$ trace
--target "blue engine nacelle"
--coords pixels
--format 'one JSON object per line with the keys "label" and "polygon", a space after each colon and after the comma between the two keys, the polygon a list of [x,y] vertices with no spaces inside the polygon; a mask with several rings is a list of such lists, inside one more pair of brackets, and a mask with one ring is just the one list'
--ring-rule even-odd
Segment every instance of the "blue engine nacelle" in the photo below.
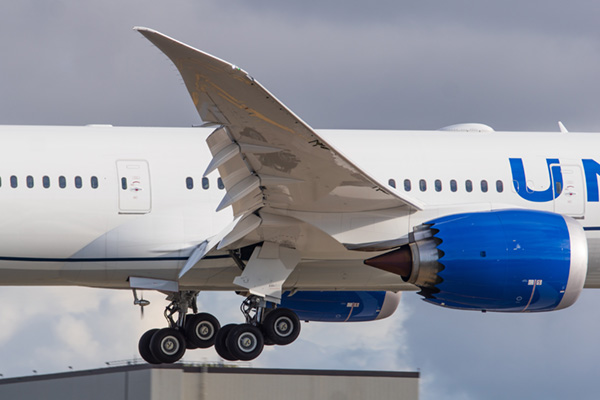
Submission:
{"label": "blue engine nacelle", "polygon": [[397,307],[400,299],[400,293],[380,291],[299,291],[290,296],[290,291],[283,294],[280,306],[293,310],[301,320],[308,321],[339,322],[347,322],[370,321],[385,318],[393,314]]}
{"label": "blue engine nacelle", "polygon": [[583,287],[587,271],[587,240],[580,224],[571,218],[554,213],[525,210],[504,210],[498,211],[458,214],[436,219],[417,227],[411,235],[409,244],[391,252],[366,260],[366,264],[401,275],[405,280],[421,288],[420,294],[429,302],[437,305],[454,308],[486,311],[517,312],[549,311],[568,307],[576,301]]}

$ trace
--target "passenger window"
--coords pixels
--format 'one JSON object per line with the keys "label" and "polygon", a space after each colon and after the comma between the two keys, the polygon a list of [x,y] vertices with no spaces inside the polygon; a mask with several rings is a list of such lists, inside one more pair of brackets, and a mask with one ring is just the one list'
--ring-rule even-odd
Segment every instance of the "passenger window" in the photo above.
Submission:
{"label": "passenger window", "polygon": [[28,188],[33,188],[34,184],[34,178],[31,176],[27,176],[26,179],[26,184]]}
{"label": "passenger window", "polygon": [[202,188],[206,190],[207,189],[209,189],[209,179],[207,177],[203,177],[202,180]]}
{"label": "passenger window", "polygon": [[467,192],[472,192],[473,188],[473,185],[471,180],[466,180],[465,184],[465,188]]}
{"label": "passenger window", "polygon": [[194,185],[193,178],[189,177],[188,177],[186,179],[186,186],[189,190],[193,189]]}
{"label": "passenger window", "polygon": [[496,188],[498,193],[504,192],[503,191],[503,182],[501,180],[497,180],[496,183]]}
{"label": "passenger window", "polygon": [[435,181],[435,188],[436,192],[440,192],[442,189],[442,184],[441,179],[440,181],[439,179]]}
{"label": "passenger window", "polygon": [[50,186],[50,178],[47,176],[43,176],[42,181],[43,187],[45,188],[49,188]]}
{"label": "passenger window", "polygon": [[450,183],[450,188],[452,192],[456,192],[457,190],[457,184],[456,180],[451,180]]}
{"label": "passenger window", "polygon": [[13,176],[10,177],[10,183],[12,188],[17,188],[18,184],[18,182],[17,177],[13,175]]}
{"label": "passenger window", "polygon": [[408,192],[412,191],[411,190],[411,181],[409,179],[405,179],[404,182],[404,190]]}
{"label": "passenger window", "polygon": [[61,188],[65,188],[66,186],[66,178],[63,176],[59,176],[59,187]]}
{"label": "passenger window", "polygon": [[396,188],[396,183],[394,179],[389,179],[388,183],[389,185],[390,186],[394,188]]}
{"label": "passenger window", "polygon": [[91,182],[91,187],[94,189],[98,188],[98,178],[96,176],[92,176],[91,179],[90,184]]}
{"label": "passenger window", "polygon": [[82,178],[79,176],[74,177],[75,187],[79,189],[82,188]]}
{"label": "passenger window", "polygon": [[121,186],[123,190],[126,190],[127,188],[127,179],[126,177],[122,177],[121,180]]}
{"label": "passenger window", "polygon": [[421,191],[424,192],[427,190],[427,185],[425,180],[423,179],[422,178],[419,182],[419,186]]}
{"label": "passenger window", "polygon": [[222,189],[226,188],[225,187],[221,178],[219,177],[217,181],[218,188],[222,190]]}
{"label": "passenger window", "polygon": [[481,191],[485,193],[486,192],[488,191],[488,184],[486,180],[482,180],[481,183]]}

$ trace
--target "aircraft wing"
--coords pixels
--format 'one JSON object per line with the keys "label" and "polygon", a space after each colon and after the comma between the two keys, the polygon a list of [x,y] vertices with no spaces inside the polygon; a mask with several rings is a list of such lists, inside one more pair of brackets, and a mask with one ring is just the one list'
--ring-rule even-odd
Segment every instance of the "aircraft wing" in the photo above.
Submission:
{"label": "aircraft wing", "polygon": [[359,212],[401,207],[422,209],[423,205],[389,187],[363,171],[323,139],[310,127],[287,108],[244,70],[150,29],[137,27],[136,29],[169,57],[178,69],[203,121],[221,126],[206,140],[214,157],[206,173],[218,168],[227,190],[226,194],[218,209],[232,205],[236,216],[243,215],[264,207],[294,211],[323,212]]}

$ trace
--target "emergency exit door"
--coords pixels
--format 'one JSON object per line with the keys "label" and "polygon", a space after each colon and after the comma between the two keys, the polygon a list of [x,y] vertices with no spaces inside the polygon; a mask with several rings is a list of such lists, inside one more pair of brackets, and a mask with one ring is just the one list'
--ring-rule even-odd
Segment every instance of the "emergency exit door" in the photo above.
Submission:
{"label": "emergency exit door", "polygon": [[117,167],[119,191],[119,213],[124,214],[144,214],[151,212],[151,191],[149,166],[146,160],[118,160]]}
{"label": "emergency exit door", "polygon": [[554,184],[554,211],[559,214],[568,215],[575,218],[583,218],[585,214],[585,189],[582,170],[578,165],[563,165],[551,164],[552,181]]}

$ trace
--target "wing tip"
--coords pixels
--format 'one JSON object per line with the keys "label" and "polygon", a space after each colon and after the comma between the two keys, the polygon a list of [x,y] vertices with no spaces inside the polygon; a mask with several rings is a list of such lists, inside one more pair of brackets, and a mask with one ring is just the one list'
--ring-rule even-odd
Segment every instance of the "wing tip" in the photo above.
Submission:
{"label": "wing tip", "polygon": [[170,37],[154,29],[149,28],[141,26],[135,26],[131,28],[144,36],[149,40],[156,45],[158,43],[154,42],[161,39],[166,40],[180,44],[189,47],[191,47]]}
{"label": "wing tip", "polygon": [[167,36],[156,30],[149,28],[141,26],[134,26],[132,30],[136,31],[142,35],[156,45],[157,44],[153,42],[157,39],[154,38],[168,38]]}
{"label": "wing tip", "polygon": [[156,33],[157,31],[154,30],[146,27],[140,26],[134,26],[132,29],[135,31],[141,32],[143,31],[148,32],[152,32]]}

